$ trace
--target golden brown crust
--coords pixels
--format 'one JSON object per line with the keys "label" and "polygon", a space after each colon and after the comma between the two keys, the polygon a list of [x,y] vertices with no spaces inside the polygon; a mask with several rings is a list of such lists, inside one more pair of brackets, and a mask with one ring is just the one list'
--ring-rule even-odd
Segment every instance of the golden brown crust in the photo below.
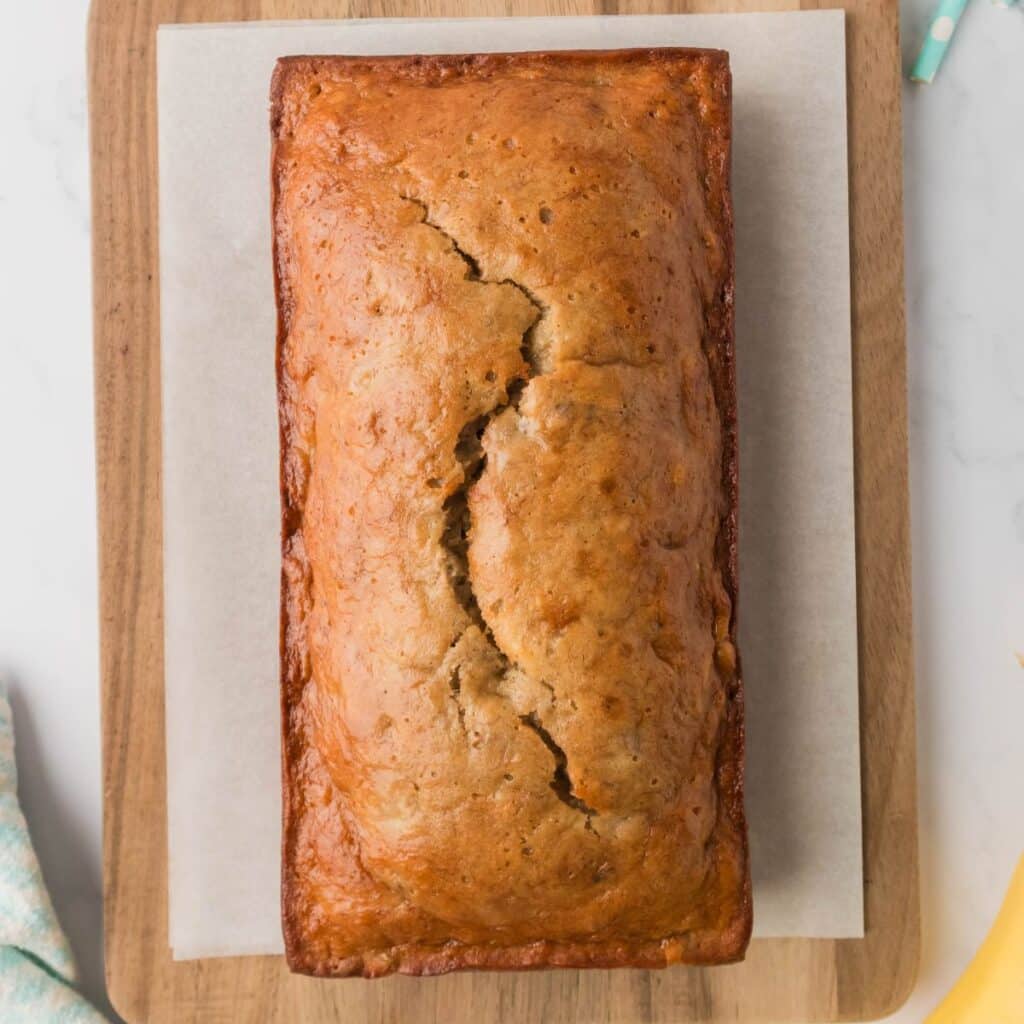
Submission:
{"label": "golden brown crust", "polygon": [[272,87],[274,237],[282,471],[283,924],[291,969],[317,975],[440,974],[447,970],[720,963],[742,958],[752,921],[742,797],[743,695],[735,646],[736,490],[732,216],[729,194],[730,87],[727,55],[711,50],[648,50],[437,57],[291,58],[278,62]]}

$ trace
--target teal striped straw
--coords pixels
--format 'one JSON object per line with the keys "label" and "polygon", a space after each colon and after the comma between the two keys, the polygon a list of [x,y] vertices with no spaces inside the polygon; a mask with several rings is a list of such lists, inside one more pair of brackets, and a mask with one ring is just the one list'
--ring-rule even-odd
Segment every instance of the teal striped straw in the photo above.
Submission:
{"label": "teal striped straw", "polygon": [[967,0],[940,0],[938,7],[934,13],[924,42],[910,76],[913,81],[928,84],[932,82],[947,52],[956,26],[967,4]]}

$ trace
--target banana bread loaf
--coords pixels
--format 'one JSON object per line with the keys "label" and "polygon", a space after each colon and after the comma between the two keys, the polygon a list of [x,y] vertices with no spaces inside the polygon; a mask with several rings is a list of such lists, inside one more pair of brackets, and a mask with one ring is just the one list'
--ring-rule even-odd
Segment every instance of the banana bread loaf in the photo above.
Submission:
{"label": "banana bread loaf", "polygon": [[733,253],[729,186],[730,80],[727,55],[714,50],[664,50],[379,58],[287,58],[278,63],[272,85],[273,185],[282,499],[283,920],[289,966],[314,975],[430,974],[459,969],[720,963],[742,958],[752,922],[742,794],[743,704],[735,637],[737,483],[732,325]]}

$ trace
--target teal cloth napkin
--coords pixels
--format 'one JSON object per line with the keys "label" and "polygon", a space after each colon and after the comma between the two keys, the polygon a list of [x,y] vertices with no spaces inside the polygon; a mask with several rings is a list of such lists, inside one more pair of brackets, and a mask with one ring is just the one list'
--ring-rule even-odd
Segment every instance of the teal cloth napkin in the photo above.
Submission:
{"label": "teal cloth napkin", "polygon": [[78,974],[69,946],[57,920],[30,839],[26,823],[17,800],[12,713],[4,686],[0,683],[0,1020],[5,1024],[106,1024],[106,1020],[74,988]]}

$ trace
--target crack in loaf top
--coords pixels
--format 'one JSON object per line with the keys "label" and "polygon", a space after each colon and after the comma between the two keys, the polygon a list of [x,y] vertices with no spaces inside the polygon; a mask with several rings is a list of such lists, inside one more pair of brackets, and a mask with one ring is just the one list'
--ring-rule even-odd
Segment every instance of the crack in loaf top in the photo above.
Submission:
{"label": "crack in loaf top", "polygon": [[285,932],[291,965],[315,973],[429,972],[467,966],[703,962],[740,956],[749,930],[749,888],[740,796],[741,708],[733,638],[735,483],[731,365],[731,223],[728,201],[728,70],[724,55],[704,50],[454,58],[301,58],[280,62],[274,83],[275,241],[281,322],[279,360],[284,514]]}

